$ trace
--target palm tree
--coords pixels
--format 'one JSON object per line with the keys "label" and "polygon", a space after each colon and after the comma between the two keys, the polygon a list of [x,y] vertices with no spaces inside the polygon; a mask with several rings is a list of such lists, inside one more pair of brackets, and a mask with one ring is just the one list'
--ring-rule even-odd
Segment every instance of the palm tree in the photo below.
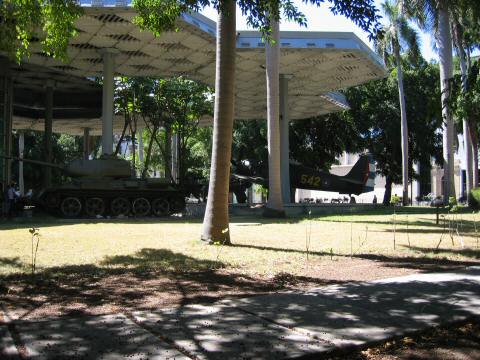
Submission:
{"label": "palm tree", "polygon": [[219,242],[226,244],[230,243],[228,204],[232,136],[233,132],[234,108],[236,34],[236,2],[232,0],[224,0],[219,12],[217,26],[216,55],[215,99],[214,122],[211,165],[208,198],[204,218],[201,239],[210,243]]}
{"label": "palm tree", "polygon": [[[467,0],[457,0],[456,6],[452,12],[452,29],[456,51],[460,62],[461,78],[461,87],[462,97],[468,97],[472,90],[475,81],[472,75],[477,71],[472,66],[470,53],[471,49],[477,45],[480,32],[476,26],[480,18],[480,3]],[[463,124],[464,146],[466,154],[467,194],[467,200],[469,200],[471,189],[478,186],[478,138],[476,126],[476,116],[467,108],[471,107],[463,103],[463,111],[460,112]]]}
{"label": "palm tree", "polygon": [[456,4],[456,0],[409,0],[405,5],[410,13],[417,19],[418,23],[423,30],[433,32],[434,34],[439,54],[440,82],[443,125],[443,154],[444,182],[443,187],[444,203],[447,204],[450,197],[455,197],[454,174],[454,124],[448,105],[450,98],[450,82],[453,75],[453,71],[452,36],[450,26],[450,13]]}
{"label": "palm tree", "polygon": [[[467,78],[468,77],[467,53],[465,50],[463,38],[463,28],[460,17],[453,15],[453,26],[454,42],[456,49],[456,51],[460,61],[461,79],[461,90],[464,95],[468,90]],[[471,191],[473,188],[473,172],[472,145],[469,120],[465,115],[462,120],[463,130],[463,137],[466,165],[466,184],[467,202],[470,203]]]}
{"label": "palm tree", "polygon": [[399,0],[396,4],[388,0],[381,5],[386,17],[389,21],[390,25],[385,28],[384,37],[377,42],[377,49],[383,56],[387,65],[389,55],[393,53],[394,62],[397,69],[398,86],[401,121],[401,137],[402,159],[403,204],[408,206],[408,183],[409,179],[408,172],[409,168],[408,153],[408,128],[403,81],[403,73],[401,63],[401,51],[408,48],[412,54],[418,54],[418,37],[416,32],[409,25],[403,14],[403,0]]}
{"label": "palm tree", "polygon": [[280,133],[279,110],[279,60],[280,56],[279,39],[279,30],[278,11],[276,16],[272,13],[270,17],[271,29],[271,37],[266,44],[266,74],[267,96],[268,152],[269,185],[268,200],[267,205],[264,212],[264,216],[271,217],[284,217],[285,213],[283,207],[281,187],[280,158]]}

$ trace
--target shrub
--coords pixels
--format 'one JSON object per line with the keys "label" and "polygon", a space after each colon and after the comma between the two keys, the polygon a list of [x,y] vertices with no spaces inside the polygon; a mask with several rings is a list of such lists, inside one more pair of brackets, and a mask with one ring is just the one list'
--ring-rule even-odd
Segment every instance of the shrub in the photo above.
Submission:
{"label": "shrub", "polygon": [[390,204],[393,205],[398,205],[402,203],[402,198],[396,195],[392,195],[390,200]]}
{"label": "shrub", "polygon": [[469,206],[470,207],[477,210],[480,209],[480,188],[476,188],[471,190]]}

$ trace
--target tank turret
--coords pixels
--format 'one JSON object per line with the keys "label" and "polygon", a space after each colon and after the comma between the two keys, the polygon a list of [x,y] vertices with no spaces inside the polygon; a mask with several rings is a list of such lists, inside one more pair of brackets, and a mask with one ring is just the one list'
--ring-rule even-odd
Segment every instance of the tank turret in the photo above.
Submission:
{"label": "tank turret", "polygon": [[129,161],[113,157],[104,157],[93,160],[84,160],[80,159],[74,160],[66,165],[60,165],[37,160],[1,156],[13,160],[60,169],[72,178],[72,181],[57,187],[51,187],[41,190],[36,198],[48,211],[66,217],[78,217],[84,215],[92,217],[107,216],[146,216],[150,215],[165,216],[183,211],[185,207],[185,197],[182,191],[173,183],[169,180],[160,178],[148,179],[140,179],[133,177]]}
{"label": "tank turret", "polygon": [[2,156],[2,157],[33,164],[55,168],[57,168],[63,171],[67,174],[73,177],[98,178],[112,178],[117,179],[126,178],[130,178],[132,173],[131,170],[130,162],[124,159],[113,157],[103,157],[99,159],[88,160],[76,159],[65,165],[61,165],[38,160],[24,159],[26,158],[10,157]]}

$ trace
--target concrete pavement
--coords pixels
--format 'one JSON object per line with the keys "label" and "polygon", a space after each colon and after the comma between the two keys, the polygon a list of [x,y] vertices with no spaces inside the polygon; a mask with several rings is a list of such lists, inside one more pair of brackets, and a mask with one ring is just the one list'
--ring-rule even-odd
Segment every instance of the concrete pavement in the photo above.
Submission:
{"label": "concrete pavement", "polygon": [[37,359],[125,359],[270,359],[293,358],[346,346],[358,346],[457,320],[480,314],[480,267],[471,267],[464,270],[446,273],[420,274],[378,281],[345,284],[323,287],[304,292],[275,294],[224,301],[211,305],[190,305],[177,309],[163,309],[156,311],[135,311],[131,313],[96,316],[61,317],[36,321],[12,320],[17,336],[12,336],[6,325],[0,326],[0,346],[6,359],[15,358],[15,345],[23,344],[28,358]]}

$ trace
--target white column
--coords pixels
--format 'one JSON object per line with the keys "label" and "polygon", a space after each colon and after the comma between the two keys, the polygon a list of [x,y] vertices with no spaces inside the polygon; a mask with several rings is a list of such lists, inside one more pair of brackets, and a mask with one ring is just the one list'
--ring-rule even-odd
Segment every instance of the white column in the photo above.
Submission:
{"label": "white column", "polygon": [[103,154],[110,155],[113,153],[113,128],[114,106],[114,84],[115,62],[115,56],[119,51],[115,49],[106,48],[99,51],[103,56],[103,86],[102,109],[102,150]]}
{"label": "white column", "polygon": [[179,153],[178,148],[179,150],[179,142],[178,135],[179,134],[176,133],[172,134],[172,150],[171,171],[172,177],[175,182],[178,182],[179,178],[179,162],[178,164]]}
{"label": "white column", "polygon": [[[52,141],[53,129],[53,101],[54,81],[47,81],[46,88],[45,111],[44,136],[45,158],[44,160],[51,163],[53,159]],[[47,166],[44,170],[44,186],[47,187],[51,186],[51,168]]]}
{"label": "white column", "polygon": [[274,16],[270,16],[270,22],[272,30],[271,37],[272,42],[267,42],[265,47],[266,57],[266,77],[267,99],[267,128],[268,150],[268,168],[269,188],[268,201],[264,212],[264,216],[284,216],[284,203],[282,197],[282,187],[280,143],[280,111],[279,101],[280,97],[279,84],[280,76],[279,69],[280,49],[279,22],[275,20]]}
{"label": "white column", "polygon": [[[20,194],[22,197],[25,193],[24,178],[24,172],[23,161],[19,161],[19,188]],[[19,153],[19,158],[23,160],[24,154],[24,132],[20,130],[19,135],[18,141]]]}
{"label": "white column", "polygon": [[281,182],[282,188],[282,195],[283,201],[286,205],[291,202],[290,175],[289,140],[289,122],[288,89],[288,82],[292,75],[281,74],[280,77],[280,159]]}

